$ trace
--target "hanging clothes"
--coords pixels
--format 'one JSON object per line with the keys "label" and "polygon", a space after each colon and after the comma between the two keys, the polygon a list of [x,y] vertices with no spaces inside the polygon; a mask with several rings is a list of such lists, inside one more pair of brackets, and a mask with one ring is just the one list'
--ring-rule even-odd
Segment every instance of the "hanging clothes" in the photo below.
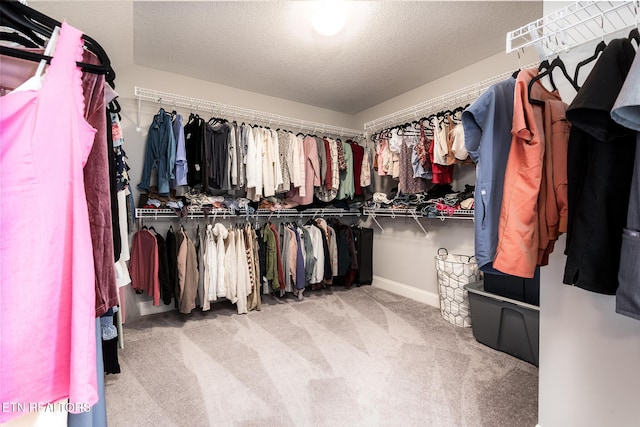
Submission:
{"label": "hanging clothes", "polygon": [[172,187],[187,185],[188,183],[188,166],[185,137],[183,125],[183,117],[178,113],[173,114],[172,127],[174,138],[176,145],[176,151],[174,171],[174,180],[171,184]]}
{"label": "hanging clothes", "polygon": [[178,247],[177,263],[178,271],[179,294],[177,294],[179,313],[188,314],[196,307],[195,301],[197,296],[198,280],[197,253],[193,242],[184,230],[181,230],[182,240]]}
{"label": "hanging clothes", "polygon": [[337,145],[342,147],[342,151],[344,160],[344,167],[340,172],[340,181],[337,199],[341,200],[353,198],[355,193],[354,172],[354,160],[351,145],[345,142],[339,142],[338,140]]}
{"label": "hanging clothes", "polygon": [[274,233],[268,223],[266,223],[262,228],[262,237],[265,247],[264,251],[265,261],[264,275],[271,285],[272,289],[279,289],[281,286],[278,271],[278,267],[277,244]]}
{"label": "hanging clothes", "polygon": [[400,170],[399,177],[398,192],[404,194],[413,194],[425,192],[427,189],[427,182],[421,178],[414,178],[414,171],[412,163],[412,154],[414,145],[418,143],[417,138],[408,136],[403,136],[400,148]]}
{"label": "hanging clothes", "polygon": [[290,190],[292,181],[292,174],[291,170],[293,167],[293,148],[292,139],[293,135],[291,133],[284,130],[277,130],[277,137],[282,178],[282,184],[277,189],[278,193],[286,192]]}
{"label": "hanging clothes", "polygon": [[[96,302],[95,300],[96,317],[101,316],[111,307],[116,306],[119,298],[116,283],[114,264],[121,251],[121,246],[118,215],[117,187],[116,180],[117,174],[114,154],[110,137],[111,126],[107,127],[107,119],[111,115],[106,110],[105,87],[104,76],[83,72],[82,79],[83,98],[85,102],[85,119],[96,131],[92,147],[83,170],[85,191],[87,198],[94,263]],[[88,52],[82,56],[87,62],[95,64],[99,62],[96,56]]]}
{"label": "hanging clothes", "polygon": [[572,125],[569,141],[568,162],[568,198],[569,202],[566,262],[563,283],[576,286],[594,292],[614,295],[618,287],[618,270],[620,263],[620,250],[626,218],[635,153],[635,133],[613,121],[610,116],[610,112],[621,89],[635,56],[635,51],[629,39],[616,39],[611,41],[603,52],[567,111],[567,117]]}
{"label": "hanging clothes", "polygon": [[362,167],[360,177],[360,185],[363,189],[371,185],[371,179],[372,171],[371,173],[372,166],[371,151],[368,147],[364,149],[362,164]]}
{"label": "hanging clothes", "polygon": [[[498,244],[493,264],[494,268],[506,274],[527,278],[533,278],[537,265],[539,245],[538,205],[545,145],[544,128],[551,127],[553,123],[544,123],[543,107],[529,103],[528,83],[538,74],[537,68],[520,70],[516,80],[513,122],[513,138],[506,166],[501,210],[498,231]],[[548,103],[555,108],[552,114],[556,120],[563,120],[565,108],[557,92],[548,92],[538,80],[531,88],[531,97]]]}
{"label": "hanging clothes", "polygon": [[150,190],[150,181],[153,170],[157,169],[158,193],[162,196],[168,196],[170,191],[170,180],[174,178],[175,150],[176,146],[171,121],[171,117],[162,107],[154,117],[152,123],[149,128],[145,148],[145,155],[141,181],[136,187],[147,194]]}
{"label": "hanging clothes", "polygon": [[638,90],[640,86],[640,56],[637,51],[634,61],[612,110],[611,117],[618,123],[628,128],[636,131],[636,146],[635,157],[626,225],[622,235],[621,260],[618,274],[619,286],[616,292],[616,312],[636,319],[640,320],[640,269],[637,261],[640,257],[640,107],[640,94]]}
{"label": "hanging clothes", "polygon": [[255,231],[248,224],[245,228],[245,247],[247,255],[249,271],[249,276],[251,287],[251,291],[247,298],[247,308],[249,311],[254,310],[261,311],[261,274],[259,258],[259,248],[258,237]]}
{"label": "hanging clothes", "polygon": [[474,210],[475,220],[475,255],[480,269],[485,272],[500,273],[492,267],[498,241],[498,226],[503,195],[504,175],[512,140],[511,134],[514,105],[515,78],[510,78],[492,86],[486,91],[463,112],[462,120],[465,138],[465,146],[476,165],[476,193]]}
{"label": "hanging clothes", "polygon": [[429,146],[429,154],[432,167],[432,182],[435,184],[451,184],[453,180],[453,165],[447,165],[447,161],[446,157],[448,152],[447,142],[448,136],[448,123],[445,119],[441,124],[437,116],[432,119],[433,132],[434,136],[433,142]]}
{"label": "hanging clothes", "polygon": [[263,180],[262,161],[264,154],[264,144],[262,140],[262,129],[248,126],[247,132],[247,152],[246,161],[247,183],[247,198],[254,201],[259,201],[263,191]]}
{"label": "hanging clothes", "polygon": [[283,262],[281,250],[281,245],[280,236],[276,226],[271,223],[269,225],[274,235],[276,246],[277,271],[278,275],[278,280],[280,284],[280,289],[284,291],[285,283],[283,267]]}
{"label": "hanging clothes", "polygon": [[287,203],[293,206],[300,205],[307,205],[313,203],[314,186],[320,186],[320,173],[318,160],[317,145],[315,139],[308,135],[303,141],[303,145],[305,160],[305,182],[304,195],[300,194],[303,192],[302,187],[293,189],[288,192],[286,197]]}
{"label": "hanging clothes", "polygon": [[243,230],[234,230],[235,239],[236,275],[236,306],[238,314],[244,314],[248,313],[247,302],[247,298],[251,291],[249,275],[249,269],[247,260]]}
{"label": "hanging clothes", "polygon": [[464,145],[464,128],[462,124],[458,123],[451,127],[447,141],[447,162],[449,165],[461,163],[472,163],[472,162]]}
{"label": "hanging clothes", "polygon": [[306,284],[306,270],[305,272],[306,262],[305,258],[306,254],[300,228],[294,227],[292,231],[295,235],[296,243],[297,243],[296,248],[297,249],[295,270],[296,274],[295,283],[295,287],[297,290],[301,290],[305,288]]}
{"label": "hanging clothes", "polygon": [[186,161],[188,166],[187,175],[187,183],[190,187],[194,187],[199,184],[203,183],[203,177],[206,173],[206,163],[204,154],[205,132],[205,122],[197,115],[191,114],[187,123],[184,128],[185,139]]}
{"label": "hanging clothes", "polygon": [[313,290],[322,285],[324,279],[325,263],[325,244],[323,244],[323,233],[321,229],[315,225],[305,225],[304,228],[309,235],[309,239],[313,253],[312,257],[307,256],[307,260],[314,259],[316,262],[307,264],[307,269],[313,267],[310,274],[308,273],[309,278],[308,281]]}
{"label": "hanging clothes", "polygon": [[538,213],[539,237],[537,265],[542,266],[549,264],[549,256],[553,251],[560,234],[567,232],[568,211],[568,187],[567,166],[568,138],[570,131],[570,124],[566,118],[567,104],[561,101],[551,100],[544,103],[544,139],[545,143],[540,190],[538,197]]}
{"label": "hanging clothes", "polygon": [[169,305],[171,302],[173,294],[174,284],[170,279],[168,256],[166,241],[162,236],[156,233],[154,236],[157,246],[158,268],[158,276],[161,299],[165,305]]}
{"label": "hanging clothes", "polygon": [[[1,97],[0,124],[2,131],[0,166],[2,185],[0,189],[1,208],[0,271],[1,276],[0,305],[3,319],[20,319],[19,325],[14,322],[0,322],[0,375],[2,379],[0,402],[52,402],[67,397],[72,404],[83,403],[94,404],[97,400],[96,365],[95,276],[87,202],[84,186],[83,168],[91,151],[95,132],[84,119],[81,72],[75,63],[82,60],[82,43],[80,31],[63,22],[50,66],[39,89],[24,91],[17,89]],[[0,412],[0,422],[9,421],[19,413]],[[33,268],[33,259],[47,259],[37,268]],[[56,214],[40,215],[42,205]]]}
{"label": "hanging clothes", "polygon": [[[216,242],[216,250],[215,250],[217,274],[215,281],[215,285],[210,286],[214,286],[217,298],[224,298],[228,294],[226,280],[226,275],[225,260],[226,256],[225,241],[228,237],[229,233],[225,226],[220,223],[218,223],[213,226],[211,233],[215,238]],[[210,298],[210,300],[215,300],[216,298]],[[214,274],[213,269],[210,274]]]}
{"label": "hanging clothes", "polygon": [[205,142],[206,150],[207,180],[208,188],[223,190],[227,190],[231,189],[231,163],[230,154],[231,134],[235,135],[229,123],[218,123],[212,126],[208,124],[206,126]]}
{"label": "hanging clothes", "polygon": [[[170,226],[166,234],[165,241],[167,253],[167,261],[169,286],[171,289],[170,294],[174,299],[176,294],[176,290],[178,287],[177,258],[177,240],[176,235],[173,230],[172,226]],[[177,308],[177,299],[175,299],[175,303]]]}
{"label": "hanging clothes", "polygon": [[347,141],[352,151],[353,165],[354,191],[354,196],[359,196],[363,195],[363,191],[361,182],[361,178],[363,167],[364,153],[365,149],[354,141]]}

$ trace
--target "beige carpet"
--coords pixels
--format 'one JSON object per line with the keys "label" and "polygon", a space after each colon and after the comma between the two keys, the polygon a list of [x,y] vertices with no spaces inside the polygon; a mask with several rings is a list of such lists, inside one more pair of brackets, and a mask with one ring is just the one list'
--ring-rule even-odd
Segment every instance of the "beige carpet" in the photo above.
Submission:
{"label": "beige carpet", "polygon": [[262,311],[239,316],[228,302],[213,304],[211,312],[185,316],[172,312],[149,316],[125,326],[125,349],[119,353],[122,374],[108,376],[105,384],[109,427],[211,426],[535,426],[537,421],[537,394],[538,372],[536,367],[475,342],[471,329],[453,327],[441,318],[439,310],[370,286],[348,290],[338,289],[313,293],[303,300],[264,298]]}

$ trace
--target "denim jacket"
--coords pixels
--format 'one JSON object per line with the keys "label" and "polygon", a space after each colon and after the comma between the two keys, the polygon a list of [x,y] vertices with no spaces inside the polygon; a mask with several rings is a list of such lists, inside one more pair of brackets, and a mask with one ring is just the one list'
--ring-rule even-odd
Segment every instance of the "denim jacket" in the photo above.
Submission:
{"label": "denim jacket", "polygon": [[161,195],[169,195],[170,188],[169,183],[169,179],[174,179],[174,175],[173,171],[175,163],[176,153],[176,143],[173,132],[171,118],[162,108],[154,117],[148,133],[146,144],[144,164],[141,182],[137,186],[141,191],[149,192],[151,174],[154,168],[157,168],[158,192]]}

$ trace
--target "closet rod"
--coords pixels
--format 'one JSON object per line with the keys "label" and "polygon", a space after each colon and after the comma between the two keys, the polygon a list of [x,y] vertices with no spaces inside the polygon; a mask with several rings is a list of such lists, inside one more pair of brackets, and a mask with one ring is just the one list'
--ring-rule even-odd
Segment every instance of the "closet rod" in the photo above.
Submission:
{"label": "closet rod", "polygon": [[506,54],[535,44],[541,57],[546,57],[557,54],[585,43],[602,38],[608,35],[634,26],[638,27],[640,8],[640,0],[622,2],[600,1],[579,1],[510,32],[506,33]]}
{"label": "closet rod", "polygon": [[[230,209],[212,209],[206,214],[210,218],[218,218],[222,219],[233,218],[241,219],[246,218],[280,218],[325,217],[329,216],[334,217],[361,216],[360,210],[346,210],[335,208],[318,208],[316,209],[308,209],[301,211],[294,209],[278,209],[274,210],[264,209],[259,209],[251,214],[247,214],[245,210],[236,212]],[[135,217],[138,219],[142,218],[151,219],[180,219],[172,209],[150,208],[135,208]],[[195,219],[206,218],[203,209],[195,208],[188,208],[186,218],[191,219]]]}
{"label": "closet rod", "polygon": [[177,108],[182,108],[194,111],[204,111],[210,113],[214,116],[229,116],[224,118],[248,120],[254,124],[260,124],[278,127],[293,131],[306,131],[310,133],[336,137],[365,138],[362,131],[293,118],[276,114],[265,112],[194,98],[139,87],[135,87],[135,95],[138,100],[138,132],[140,128],[140,101],[145,101],[162,104]]}
{"label": "closet rod", "polygon": [[[482,81],[415,105],[373,120],[365,123],[364,127],[367,132],[371,133],[413,120],[418,120],[422,117],[445,110],[461,106],[472,102],[491,86],[512,76],[513,71],[509,71]],[[532,68],[538,66],[538,61],[524,66],[523,68]]]}

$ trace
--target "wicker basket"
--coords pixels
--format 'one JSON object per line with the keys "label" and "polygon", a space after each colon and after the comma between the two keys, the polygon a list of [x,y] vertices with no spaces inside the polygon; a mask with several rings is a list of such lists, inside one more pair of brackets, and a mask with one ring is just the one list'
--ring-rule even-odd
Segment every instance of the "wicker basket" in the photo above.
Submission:
{"label": "wicker basket", "polygon": [[440,308],[443,318],[452,324],[459,327],[471,327],[471,317],[467,292],[464,288],[465,284],[481,281],[482,276],[474,256],[454,254],[449,254],[445,248],[440,248],[435,258],[437,278],[440,302]]}

